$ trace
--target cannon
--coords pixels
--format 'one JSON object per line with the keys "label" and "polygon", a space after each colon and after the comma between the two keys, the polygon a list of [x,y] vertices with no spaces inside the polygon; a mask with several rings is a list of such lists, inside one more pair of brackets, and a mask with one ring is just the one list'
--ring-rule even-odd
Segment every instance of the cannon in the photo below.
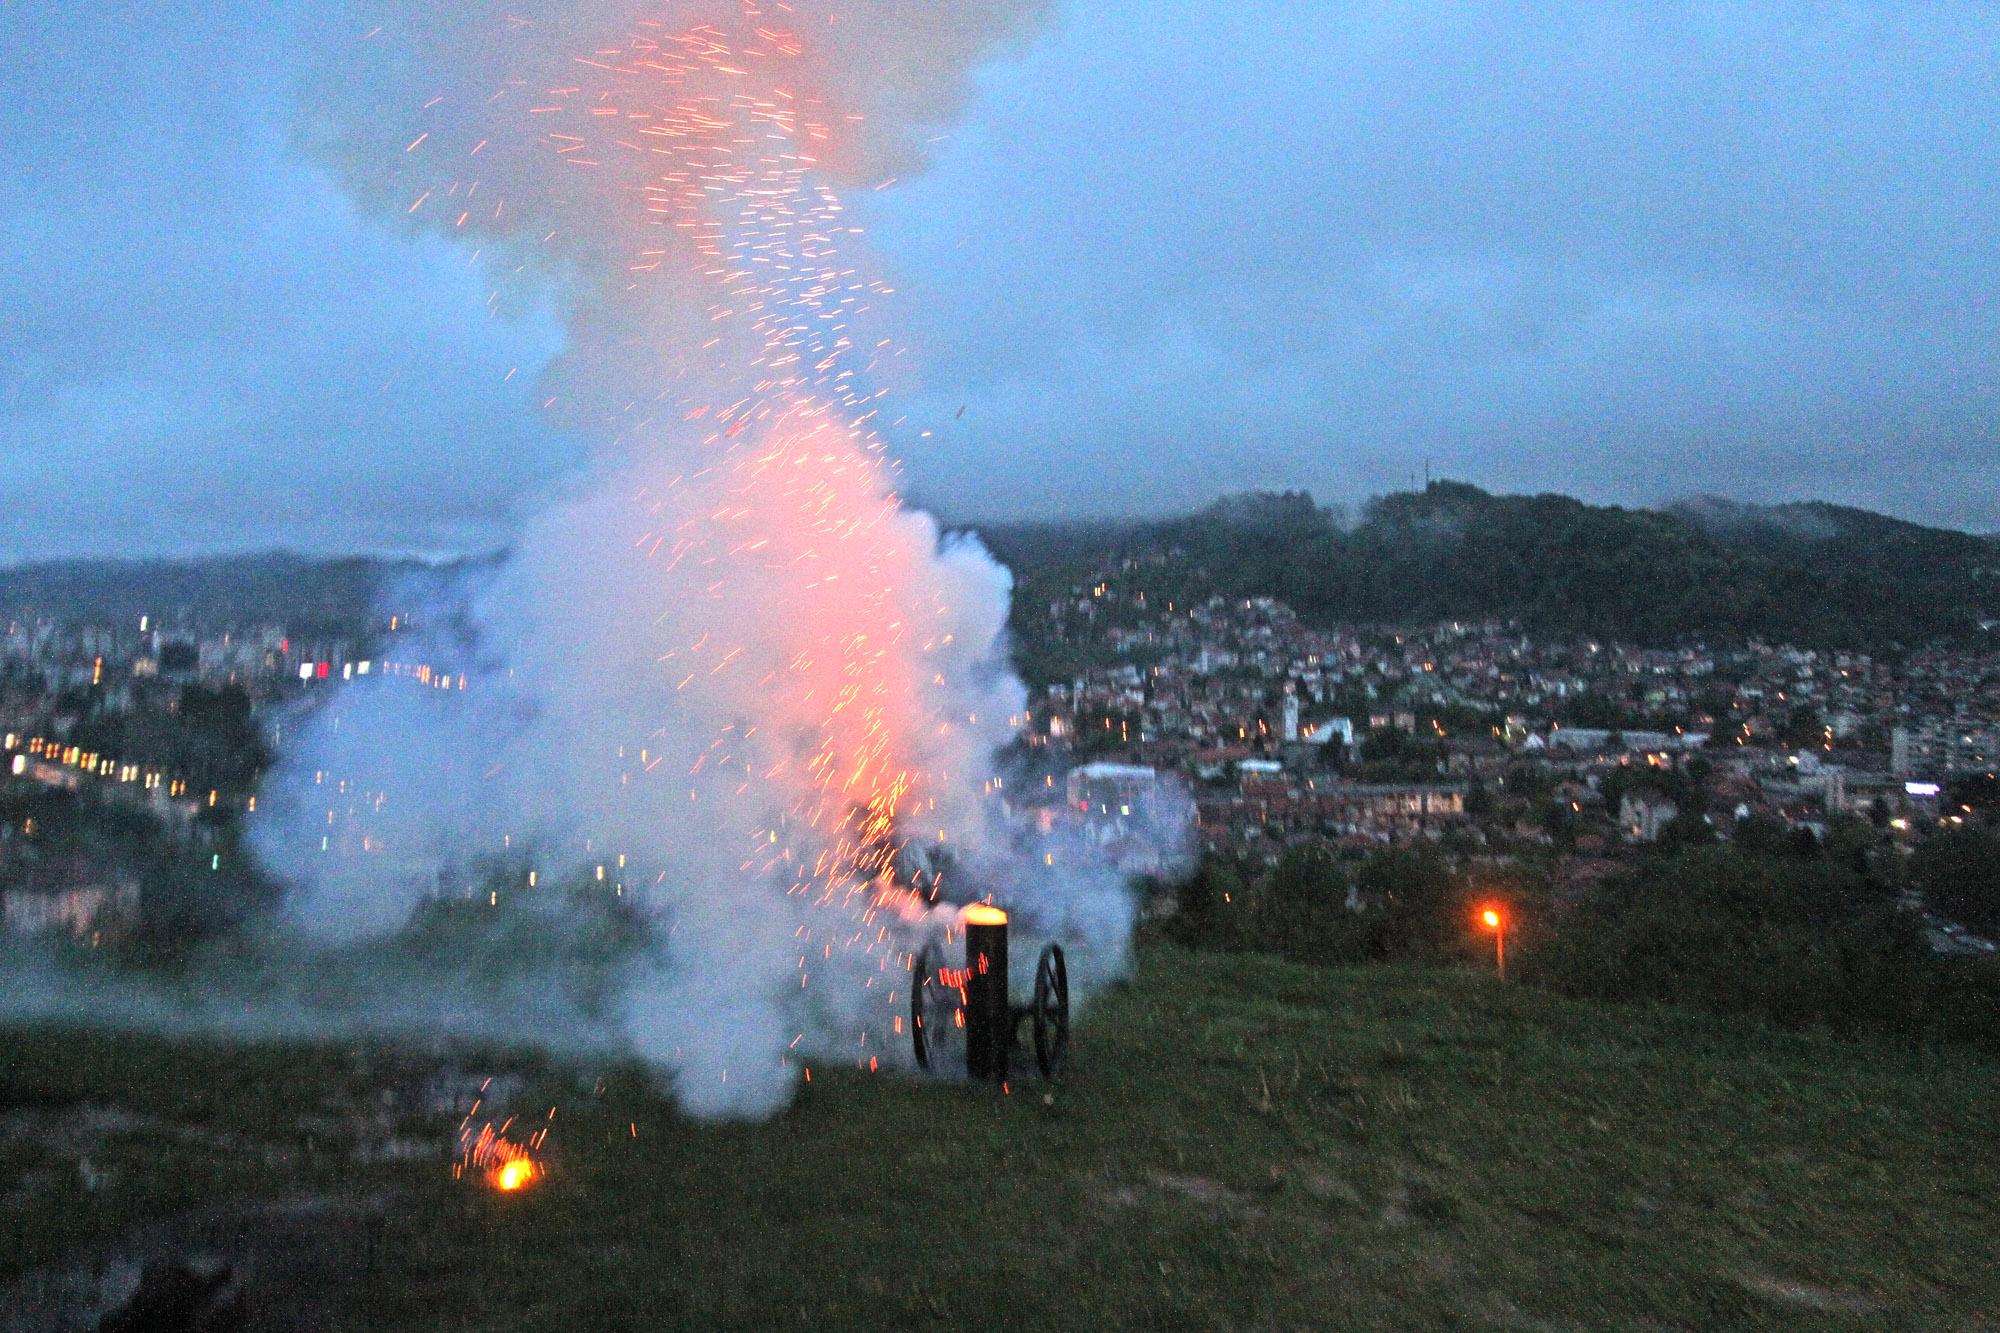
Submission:
{"label": "cannon", "polygon": [[986,904],[973,904],[961,915],[965,950],[963,968],[946,967],[941,947],[927,943],[914,958],[909,1001],[910,1034],[917,1063],[924,1071],[948,1072],[953,1057],[962,1046],[965,1074],[976,1080],[1006,1080],[1023,1025],[1029,1025],[1037,1065],[1044,1079],[1057,1078],[1069,1053],[1070,1025],[1067,967],[1063,947],[1051,941],[1039,953],[1030,1002],[1021,1006],[1011,1002],[1008,954],[1009,920],[1006,911]]}

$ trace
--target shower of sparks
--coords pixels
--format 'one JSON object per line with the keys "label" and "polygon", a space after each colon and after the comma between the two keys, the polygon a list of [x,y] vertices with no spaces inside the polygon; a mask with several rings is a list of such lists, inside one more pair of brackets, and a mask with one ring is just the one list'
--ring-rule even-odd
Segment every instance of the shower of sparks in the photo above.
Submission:
{"label": "shower of sparks", "polygon": [[[645,308],[696,312],[712,333],[698,342],[652,349],[655,374],[609,419],[587,423],[624,450],[659,450],[670,437],[689,468],[632,493],[629,555],[704,597],[787,622],[783,662],[716,628],[658,654],[659,683],[687,698],[686,715],[717,719],[711,743],[690,756],[660,731],[614,755],[618,784],[680,782],[691,805],[758,794],[760,807],[787,810],[777,826],[752,829],[740,853],[744,881],[772,882],[813,908],[796,933],[798,986],[809,990],[824,972],[869,992],[871,1018],[852,1036],[851,1059],[870,1071],[897,1040],[914,924],[951,893],[936,849],[950,850],[953,781],[981,785],[978,773],[954,774],[924,756],[959,752],[911,733],[978,727],[978,716],[955,713],[940,656],[952,646],[950,605],[904,586],[897,573],[916,558],[877,424],[887,390],[868,387],[871,372],[899,349],[855,325],[889,289],[842,254],[856,232],[827,176],[863,120],[815,87],[802,4],[739,0],[734,9],[702,4],[702,19],[640,18],[620,37],[578,52],[560,70],[522,69],[492,90],[484,112],[467,120],[445,90],[428,99],[387,150],[406,160],[407,210],[475,233],[525,215],[559,221],[541,240],[556,246],[562,222],[602,220],[602,240],[583,249],[622,269],[626,290]],[[332,797],[322,850],[380,847],[363,833],[344,838],[342,826],[380,808],[386,794],[320,774]],[[812,719],[808,737],[750,744],[760,728],[730,705],[704,707],[695,697],[710,689],[770,700],[767,718]],[[510,197],[483,178],[481,167],[513,152],[540,158],[528,175],[550,199]],[[484,1170],[535,1172],[528,1153],[497,1157],[505,1132],[491,1127],[461,1157]],[[447,666],[395,664],[377,674],[435,689],[467,690],[467,673]],[[626,894],[626,857],[598,859],[594,879]]]}
{"label": "shower of sparks", "polygon": [[516,1124],[512,1118],[497,1125],[488,1120],[474,1124],[480,1105],[477,1100],[459,1126],[456,1159],[451,1170],[454,1178],[471,1177],[502,1193],[518,1192],[540,1182],[546,1172],[538,1155],[544,1150],[556,1112],[552,1106],[546,1122],[520,1140],[509,1136]]}

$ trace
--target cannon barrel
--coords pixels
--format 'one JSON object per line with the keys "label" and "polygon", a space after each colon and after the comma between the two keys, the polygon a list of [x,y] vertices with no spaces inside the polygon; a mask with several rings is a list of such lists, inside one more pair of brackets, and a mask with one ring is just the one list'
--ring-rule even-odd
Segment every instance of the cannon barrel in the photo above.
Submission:
{"label": "cannon barrel", "polygon": [[1064,1064],[1069,1044],[1069,1003],[1066,960],[1061,945],[1051,940],[1040,949],[1030,1003],[1016,1006],[1010,996],[1008,912],[984,902],[964,907],[958,921],[964,935],[965,965],[963,971],[939,966],[939,943],[925,943],[912,959],[909,1000],[910,1033],[916,1062],[923,1070],[931,1070],[940,1050],[953,1047],[951,1022],[963,1030],[965,1074],[976,1080],[1000,1082],[1009,1078],[1011,1055],[1023,1023],[1032,1024],[1036,1062],[1044,1078],[1054,1079]]}
{"label": "cannon barrel", "polygon": [[982,903],[967,908],[963,917],[966,954],[966,1062],[968,1074],[975,1079],[1006,1079],[1008,1072],[1008,1055],[1012,1043],[1014,1019],[1009,1000],[1008,919],[1006,911]]}

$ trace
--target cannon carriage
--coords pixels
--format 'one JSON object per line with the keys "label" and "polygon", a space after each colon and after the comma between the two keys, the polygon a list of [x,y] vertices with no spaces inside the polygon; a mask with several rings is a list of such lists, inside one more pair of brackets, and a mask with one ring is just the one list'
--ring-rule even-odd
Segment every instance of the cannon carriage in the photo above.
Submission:
{"label": "cannon carriage", "polygon": [[1012,1000],[1008,951],[1010,922],[1006,911],[986,904],[973,904],[963,912],[964,966],[952,967],[942,946],[927,943],[914,955],[908,1017],[917,1066],[928,1072],[953,1073],[959,1060],[967,1077],[982,1080],[1006,1080],[1027,1027],[1037,1066],[1044,1080],[1055,1080],[1065,1064],[1071,1037],[1067,961],[1061,944],[1050,941],[1040,950],[1028,1002],[1019,1005]]}

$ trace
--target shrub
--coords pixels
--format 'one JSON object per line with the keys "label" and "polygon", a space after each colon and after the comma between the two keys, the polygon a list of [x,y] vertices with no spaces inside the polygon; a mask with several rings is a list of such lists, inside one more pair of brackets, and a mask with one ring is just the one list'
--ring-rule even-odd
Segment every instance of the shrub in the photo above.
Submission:
{"label": "shrub", "polygon": [[1928,945],[1921,922],[1843,865],[1785,854],[1712,847],[1645,861],[1571,910],[1521,960],[1521,977],[1567,994],[1600,999],[1664,1002],[1756,1015],[1791,1028],[1821,1027],[1846,1036],[1869,1032],[1991,1040],[2000,1024],[1981,1010],[2000,995],[1991,965],[1940,958]]}
{"label": "shrub", "polygon": [[1983,935],[2000,935],[2000,831],[1968,826],[1935,833],[1920,843],[1910,858],[1910,878],[1931,910]]}

